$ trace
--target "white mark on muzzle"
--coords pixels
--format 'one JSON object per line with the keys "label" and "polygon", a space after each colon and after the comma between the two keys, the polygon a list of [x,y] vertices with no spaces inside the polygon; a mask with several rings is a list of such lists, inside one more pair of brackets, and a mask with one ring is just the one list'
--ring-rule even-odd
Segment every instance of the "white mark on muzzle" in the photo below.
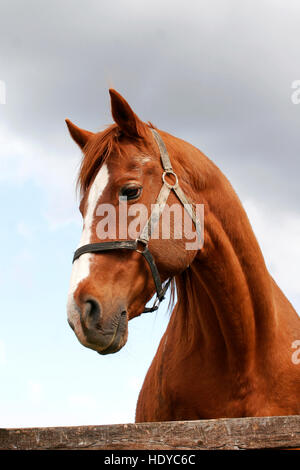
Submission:
{"label": "white mark on muzzle", "polygon": [[[108,169],[106,164],[104,164],[99,171],[90,189],[87,202],[87,208],[83,223],[83,230],[78,248],[91,242],[92,232],[92,227],[97,203],[104,191],[108,183],[109,177]],[[74,325],[78,323],[78,315],[74,295],[79,283],[84,279],[88,277],[90,272],[90,265],[93,255],[92,253],[85,253],[80,256],[73,264],[70,283],[67,308],[68,314],[68,319],[73,322]]]}

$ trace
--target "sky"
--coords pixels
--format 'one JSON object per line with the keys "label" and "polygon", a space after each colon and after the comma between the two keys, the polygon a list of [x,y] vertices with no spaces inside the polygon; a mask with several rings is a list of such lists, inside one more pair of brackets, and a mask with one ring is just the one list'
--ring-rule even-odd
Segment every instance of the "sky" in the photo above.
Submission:
{"label": "sky", "polygon": [[269,270],[299,313],[300,309],[299,267],[300,263],[300,138],[299,133],[300,105],[293,97],[295,83],[300,80],[300,4],[298,0],[172,0],[158,1],[116,0],[110,2],[67,0],[40,1],[2,0],[0,8],[0,74],[2,104],[5,88],[5,103],[0,105],[0,202],[1,206],[0,333],[0,427],[14,427],[101,424],[133,422],[138,393],[169,318],[164,304],[158,312],[142,316],[130,322],[128,344],[115,355],[101,356],[80,345],[66,321],[66,301],[71,270],[72,254],[80,239],[81,221],[75,189],[75,181],[82,154],[69,137],[64,121],[67,116],[79,126],[97,132],[112,122],[108,88],[113,87],[125,97],[140,118],[197,146],[218,165],[231,182],[243,203],[262,249]]}

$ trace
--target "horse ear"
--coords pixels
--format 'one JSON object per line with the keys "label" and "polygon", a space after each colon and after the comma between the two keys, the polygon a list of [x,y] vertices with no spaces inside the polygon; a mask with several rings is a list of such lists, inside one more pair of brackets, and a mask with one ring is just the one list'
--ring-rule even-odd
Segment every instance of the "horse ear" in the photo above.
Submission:
{"label": "horse ear", "polygon": [[123,132],[127,135],[131,137],[141,137],[141,128],[143,123],[133,111],[127,102],[117,91],[113,89],[109,89],[110,96],[111,100],[111,108],[112,116],[115,122]]}
{"label": "horse ear", "polygon": [[79,128],[68,119],[65,120],[65,121],[68,127],[70,134],[74,141],[78,144],[81,149],[85,146],[89,139],[91,137],[95,134],[91,132],[80,128]]}

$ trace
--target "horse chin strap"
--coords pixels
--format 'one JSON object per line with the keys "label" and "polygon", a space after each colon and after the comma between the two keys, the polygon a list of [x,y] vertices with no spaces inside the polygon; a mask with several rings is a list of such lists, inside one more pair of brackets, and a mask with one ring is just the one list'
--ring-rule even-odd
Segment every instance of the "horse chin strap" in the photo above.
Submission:
{"label": "horse chin strap", "polygon": [[[200,222],[197,218],[193,207],[189,202],[179,185],[177,176],[173,170],[167,150],[163,140],[160,135],[155,129],[151,129],[160,152],[161,161],[163,169],[162,180],[163,183],[152,212],[137,240],[113,241],[87,244],[80,247],[74,252],[73,262],[85,253],[96,253],[122,249],[131,250],[135,251],[141,254],[149,264],[156,290],[156,298],[152,307],[144,309],[143,313],[156,311],[159,307],[161,301],[165,298],[165,294],[171,282],[171,277],[163,284],[153,256],[149,250],[148,246],[151,235],[160,218],[165,206],[170,193],[173,190],[193,221],[195,225],[198,239],[200,240]],[[172,185],[166,181],[166,176],[171,176],[174,181]]]}

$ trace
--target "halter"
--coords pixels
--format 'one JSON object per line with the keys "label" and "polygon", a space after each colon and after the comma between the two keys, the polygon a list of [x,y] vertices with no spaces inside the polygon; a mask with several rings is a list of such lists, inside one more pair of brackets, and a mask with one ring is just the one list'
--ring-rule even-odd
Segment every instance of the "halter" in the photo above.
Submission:
{"label": "halter", "polygon": [[[143,313],[150,312],[157,310],[161,301],[165,298],[165,294],[171,282],[171,278],[163,284],[153,256],[149,250],[148,245],[151,233],[158,222],[166,204],[169,194],[173,190],[195,224],[198,239],[200,239],[200,223],[196,216],[195,210],[186,197],[184,193],[179,185],[177,176],[173,170],[167,150],[163,140],[160,135],[155,129],[151,129],[160,152],[161,161],[163,169],[162,180],[163,183],[152,212],[137,240],[113,241],[87,244],[82,246],[75,251],[73,259],[73,263],[77,259],[84,253],[96,253],[123,249],[136,251],[142,255],[148,263],[152,274],[156,290],[156,298],[151,308],[145,308]],[[170,174],[175,181],[172,185],[165,179]]]}

